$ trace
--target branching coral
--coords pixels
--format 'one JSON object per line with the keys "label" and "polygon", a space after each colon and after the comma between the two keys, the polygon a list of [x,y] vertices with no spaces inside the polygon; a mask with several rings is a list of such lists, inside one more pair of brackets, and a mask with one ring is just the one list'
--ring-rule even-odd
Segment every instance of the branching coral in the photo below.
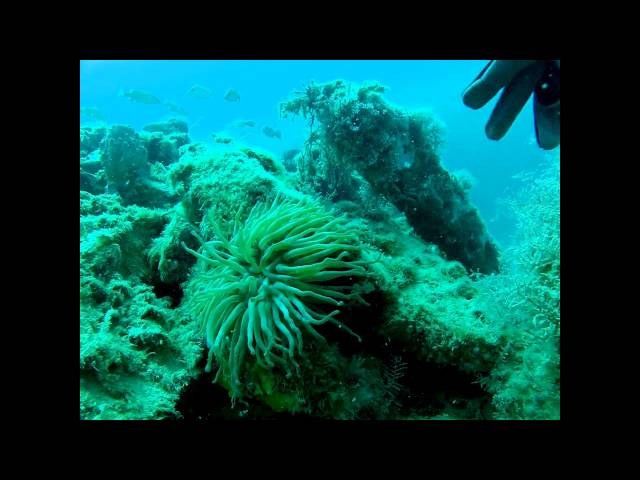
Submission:
{"label": "branching coral", "polygon": [[189,285],[189,309],[200,322],[209,350],[206,371],[211,370],[214,357],[220,366],[216,378],[229,374],[231,391],[235,394],[239,391],[241,369],[248,349],[260,366],[271,368],[278,364],[288,368],[290,364],[296,367],[295,351],[302,355],[304,330],[317,339],[325,340],[314,328],[328,322],[335,324],[357,337],[355,333],[335,318],[340,309],[325,313],[322,305],[340,307],[347,301],[365,302],[354,289],[354,277],[367,277],[366,262],[357,259],[360,252],[356,232],[347,228],[342,217],[337,217],[326,211],[316,202],[276,198],[271,204],[259,203],[253,208],[244,224],[240,224],[237,214],[231,236],[227,237],[215,226],[217,240],[205,242],[199,252],[183,247],[201,261],[201,271],[195,274]]}
{"label": "branching coral", "polygon": [[510,341],[504,348],[499,362],[482,384],[493,396],[492,402],[495,409],[495,419],[560,419],[560,160],[558,152],[541,171],[523,175],[522,179],[527,181],[520,192],[504,201],[517,222],[515,241],[512,247],[505,250],[501,274],[481,278],[477,283],[488,314],[502,327]]}

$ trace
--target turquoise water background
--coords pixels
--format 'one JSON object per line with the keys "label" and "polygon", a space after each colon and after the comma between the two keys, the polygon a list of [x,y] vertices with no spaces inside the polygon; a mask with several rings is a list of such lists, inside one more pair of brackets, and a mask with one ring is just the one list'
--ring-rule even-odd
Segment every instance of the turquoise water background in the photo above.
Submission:
{"label": "turquoise water background", "polygon": [[[534,170],[541,164],[547,154],[536,146],[531,99],[527,104],[507,135],[499,142],[487,140],[483,130],[497,98],[493,99],[485,108],[474,111],[462,105],[461,93],[485,65],[487,60],[356,61],[346,60],[286,60],[226,61],[85,60],[80,62],[80,105],[99,109],[108,124],[127,124],[138,130],[146,124],[176,116],[164,105],[150,105],[133,102],[118,93],[132,88],[147,91],[164,101],[174,102],[186,110],[192,141],[211,142],[211,133],[223,132],[278,154],[293,148],[301,148],[306,134],[305,122],[301,119],[279,118],[279,104],[292,92],[302,90],[310,81],[325,82],[340,78],[350,82],[377,81],[389,87],[386,98],[397,105],[412,109],[430,109],[446,125],[445,142],[442,152],[442,162],[449,171],[467,169],[477,181],[470,194],[472,202],[477,206],[491,234],[503,245],[508,244],[513,228],[512,221],[501,214],[496,201],[521,185],[513,176],[520,172]],[[189,97],[186,92],[194,85],[201,85],[212,90],[214,94],[206,100]],[[266,126],[280,130],[283,138],[268,138],[261,130]],[[228,89],[235,89],[240,95],[240,102],[228,102],[223,98]],[[238,120],[254,120],[256,127],[235,128],[231,125]],[[81,116],[81,125],[96,123],[92,119]]]}

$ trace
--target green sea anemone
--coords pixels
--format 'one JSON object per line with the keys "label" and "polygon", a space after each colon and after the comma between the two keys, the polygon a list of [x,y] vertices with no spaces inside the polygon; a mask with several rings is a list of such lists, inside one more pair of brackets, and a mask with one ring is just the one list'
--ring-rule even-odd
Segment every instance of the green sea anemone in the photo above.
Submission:
{"label": "green sea anemone", "polygon": [[361,255],[356,232],[346,227],[344,217],[337,217],[323,209],[318,202],[276,198],[271,204],[257,203],[242,226],[236,217],[232,234],[228,238],[215,226],[217,240],[204,242],[199,253],[183,245],[187,251],[201,260],[201,270],[194,274],[188,289],[188,305],[195,318],[199,321],[209,349],[206,371],[211,371],[214,357],[219,365],[216,382],[221,374],[230,375],[232,391],[238,392],[240,371],[247,351],[266,369],[278,365],[298,367],[294,354],[303,352],[303,331],[324,342],[316,327],[330,322],[361,339],[342,323],[335,319],[339,309],[326,313],[323,305],[338,307],[351,300],[366,303],[354,289],[355,277],[367,277],[366,261],[356,259]]}

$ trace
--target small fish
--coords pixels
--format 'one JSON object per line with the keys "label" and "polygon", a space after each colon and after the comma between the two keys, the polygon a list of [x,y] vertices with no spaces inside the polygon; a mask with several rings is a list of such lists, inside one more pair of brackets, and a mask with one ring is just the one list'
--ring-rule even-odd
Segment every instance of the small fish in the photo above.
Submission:
{"label": "small fish", "polygon": [[213,94],[212,90],[206,87],[195,84],[187,91],[187,95],[193,98],[200,99],[206,99],[210,98]]}
{"label": "small fish", "polygon": [[231,143],[233,142],[233,138],[229,136],[224,133],[212,133],[211,135],[214,142],[214,143],[227,144]]}
{"label": "small fish", "polygon": [[162,104],[162,101],[151,93],[145,91],[132,89],[133,90],[120,91],[119,96],[128,97],[131,101],[144,104]]}
{"label": "small fish", "polygon": [[240,97],[239,93],[235,90],[233,89],[229,89],[225,94],[224,99],[227,101],[232,102],[236,102],[240,101]]}
{"label": "small fish", "polygon": [[175,103],[170,101],[166,101],[165,104],[168,108],[171,111],[180,115],[182,115],[186,116],[187,114],[186,110],[182,107],[179,105]]}
{"label": "small fish", "polygon": [[105,121],[105,118],[103,114],[95,107],[80,107],[80,115],[83,116],[95,119],[101,121]]}
{"label": "small fish", "polygon": [[277,137],[275,138],[281,139],[281,132],[272,128],[267,126],[268,127],[264,127],[263,132],[268,137],[272,138]]}
{"label": "small fish", "polygon": [[255,126],[255,122],[251,120],[239,120],[235,122],[234,122],[233,126],[236,127],[240,128],[241,127],[253,127]]}

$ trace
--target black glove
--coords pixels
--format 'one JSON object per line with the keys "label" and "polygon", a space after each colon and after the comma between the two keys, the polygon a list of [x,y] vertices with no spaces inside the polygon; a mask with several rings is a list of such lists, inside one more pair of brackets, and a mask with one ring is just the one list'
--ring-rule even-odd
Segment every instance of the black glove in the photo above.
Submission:
{"label": "black glove", "polygon": [[471,108],[477,109],[483,106],[503,88],[505,88],[493,111],[485,129],[487,136],[491,139],[498,140],[504,136],[532,93],[534,93],[534,114],[537,142],[542,149],[552,149],[560,144],[560,61],[510,60],[495,60],[489,62],[476,78],[463,92],[463,102]]}

